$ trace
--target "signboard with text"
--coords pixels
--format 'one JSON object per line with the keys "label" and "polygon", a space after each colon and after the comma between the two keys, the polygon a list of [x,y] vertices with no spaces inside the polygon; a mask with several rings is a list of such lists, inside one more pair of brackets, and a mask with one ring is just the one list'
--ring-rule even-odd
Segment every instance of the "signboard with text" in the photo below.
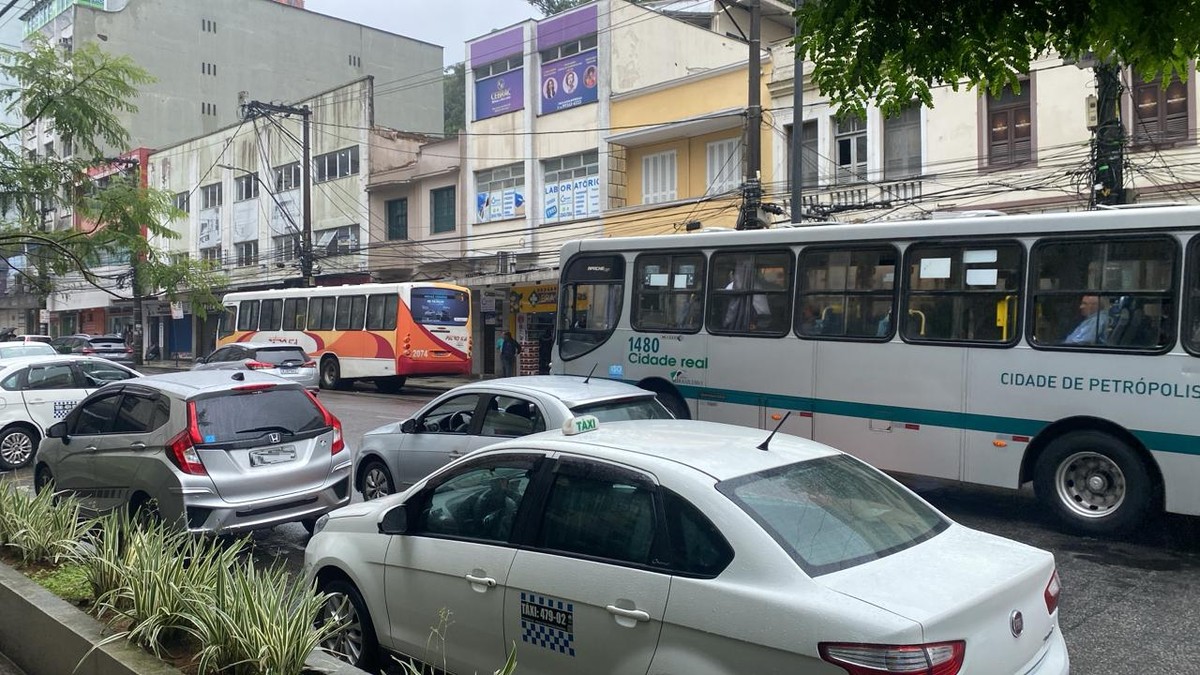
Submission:
{"label": "signboard with text", "polygon": [[475,81],[475,120],[480,120],[520,110],[524,108],[524,72],[523,67],[494,76]]}
{"label": "signboard with text", "polygon": [[592,49],[587,51],[546,63],[541,66],[540,88],[541,92],[541,113],[546,114],[561,111],[598,101],[597,88],[599,79],[597,51]]}

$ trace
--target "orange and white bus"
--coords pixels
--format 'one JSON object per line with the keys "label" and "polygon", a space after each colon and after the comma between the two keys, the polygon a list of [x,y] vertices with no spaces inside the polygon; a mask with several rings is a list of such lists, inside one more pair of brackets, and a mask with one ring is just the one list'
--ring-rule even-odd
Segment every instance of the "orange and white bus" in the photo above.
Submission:
{"label": "orange and white bus", "polygon": [[358,379],[372,379],[382,391],[398,391],[408,377],[449,374],[468,375],[471,370],[471,306],[468,288],[445,283],[424,282],[348,285],[332,287],[297,288],[228,293],[223,298],[224,311],[218,327],[218,346],[241,342],[272,342],[301,346],[320,367],[320,384],[324,389],[341,388]]}

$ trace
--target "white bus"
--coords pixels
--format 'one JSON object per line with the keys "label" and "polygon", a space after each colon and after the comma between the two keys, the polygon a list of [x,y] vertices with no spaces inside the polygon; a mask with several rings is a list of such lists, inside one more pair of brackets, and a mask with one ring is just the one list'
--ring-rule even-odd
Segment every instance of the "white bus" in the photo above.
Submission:
{"label": "white bus", "polygon": [[606,376],[651,388],[679,415],[771,429],[786,417],[783,431],[830,444],[890,471],[1014,489],[1031,481],[1041,502],[1062,524],[1075,531],[1098,534],[1128,532],[1159,511],[1200,515],[1200,208],[1177,207],[870,224],[829,224],[766,230],[590,240],[568,243],[561,253],[559,328],[554,372]]}

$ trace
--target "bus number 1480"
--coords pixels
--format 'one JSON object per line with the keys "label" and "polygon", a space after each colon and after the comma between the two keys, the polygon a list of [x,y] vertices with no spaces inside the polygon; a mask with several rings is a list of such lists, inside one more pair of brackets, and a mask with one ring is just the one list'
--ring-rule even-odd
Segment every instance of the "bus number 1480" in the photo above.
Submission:
{"label": "bus number 1480", "polygon": [[640,337],[631,337],[629,340],[629,351],[651,353],[658,353],[660,349],[660,342],[659,338]]}

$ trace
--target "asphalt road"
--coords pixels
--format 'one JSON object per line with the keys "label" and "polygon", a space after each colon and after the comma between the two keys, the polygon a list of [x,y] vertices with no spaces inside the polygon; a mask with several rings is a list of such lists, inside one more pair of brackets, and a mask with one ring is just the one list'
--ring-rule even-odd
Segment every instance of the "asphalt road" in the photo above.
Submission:
{"label": "asphalt road", "polygon": [[[1136,536],[1118,541],[1079,537],[1056,532],[1043,518],[1031,494],[962,486],[919,479],[903,480],[946,514],[965,525],[1054,551],[1063,587],[1059,619],[1069,648],[1073,673],[1116,675],[1178,674],[1200,671],[1200,641],[1195,634],[1200,622],[1200,518],[1168,517],[1143,529]],[[349,446],[356,449],[364,432],[380,425],[407,417],[432,396],[431,392],[384,396],[365,389],[354,392],[321,392],[322,401],[342,420]],[[299,573],[306,536],[301,525],[286,525],[255,535],[255,555],[265,561],[285,560],[288,568]],[[28,469],[13,477],[28,484]]]}

